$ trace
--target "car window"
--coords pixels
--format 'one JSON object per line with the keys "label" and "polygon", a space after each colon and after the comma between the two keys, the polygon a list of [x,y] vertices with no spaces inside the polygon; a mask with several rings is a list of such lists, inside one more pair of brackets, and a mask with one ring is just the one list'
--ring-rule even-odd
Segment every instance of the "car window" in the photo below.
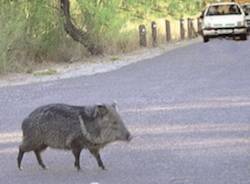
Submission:
{"label": "car window", "polygon": [[241,12],[239,6],[235,5],[213,5],[209,7],[206,15],[209,16],[225,15],[236,15],[241,14]]}
{"label": "car window", "polygon": [[247,13],[250,14],[250,5],[243,5],[242,8],[246,14]]}

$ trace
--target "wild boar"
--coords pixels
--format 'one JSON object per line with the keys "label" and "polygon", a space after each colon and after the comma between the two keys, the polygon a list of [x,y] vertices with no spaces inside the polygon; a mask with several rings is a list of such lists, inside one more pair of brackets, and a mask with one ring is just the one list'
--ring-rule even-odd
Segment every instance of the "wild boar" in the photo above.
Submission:
{"label": "wild boar", "polygon": [[41,152],[45,150],[48,147],[67,150],[71,150],[75,158],[75,167],[80,171],[80,154],[83,149],[88,149],[97,161],[99,167],[105,170],[105,167],[100,156],[99,150],[106,146],[106,145],[115,141],[130,141],[132,137],[130,133],[125,126],[122,119],[117,111],[116,104],[107,104],[88,106],[75,106],[64,104],[51,104],[43,106],[36,109],[26,118],[24,120],[22,124],[23,138],[21,145],[19,147],[19,151],[17,159],[18,168],[21,169],[21,162],[25,152],[34,151],[38,162],[42,168],[47,169],[41,158]]}

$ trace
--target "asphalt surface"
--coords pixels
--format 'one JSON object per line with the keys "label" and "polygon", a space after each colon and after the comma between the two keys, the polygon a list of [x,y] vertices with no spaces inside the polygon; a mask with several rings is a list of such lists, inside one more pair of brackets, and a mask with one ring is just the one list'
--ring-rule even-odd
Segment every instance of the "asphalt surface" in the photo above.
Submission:
{"label": "asphalt surface", "polygon": [[[56,183],[109,184],[153,184],[250,184],[250,41],[220,40],[216,39],[206,44],[198,43],[171,51],[155,58],[146,60],[127,66],[115,71],[89,76],[29,85],[0,88],[0,183],[7,184],[17,183],[22,184],[41,183],[52,184]],[[33,153],[27,153],[23,160],[23,171],[17,170],[16,161],[18,146],[21,140],[21,122],[35,107],[50,103],[65,103],[77,105],[81,105],[114,101],[118,102],[121,114],[134,138],[129,144],[120,142],[107,146],[101,153],[104,163],[108,170],[104,171],[98,168],[94,158],[87,151],[83,151],[81,157],[82,171],[77,172],[73,165],[74,159],[72,153],[59,150],[47,149],[42,155],[48,170],[42,170],[38,165]]]}

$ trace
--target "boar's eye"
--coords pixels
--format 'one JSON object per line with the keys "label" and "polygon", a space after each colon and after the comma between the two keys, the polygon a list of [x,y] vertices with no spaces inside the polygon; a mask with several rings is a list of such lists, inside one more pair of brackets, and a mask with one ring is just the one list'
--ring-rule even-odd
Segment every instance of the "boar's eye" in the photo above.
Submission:
{"label": "boar's eye", "polygon": [[117,125],[118,124],[116,120],[115,122],[114,120],[113,125]]}

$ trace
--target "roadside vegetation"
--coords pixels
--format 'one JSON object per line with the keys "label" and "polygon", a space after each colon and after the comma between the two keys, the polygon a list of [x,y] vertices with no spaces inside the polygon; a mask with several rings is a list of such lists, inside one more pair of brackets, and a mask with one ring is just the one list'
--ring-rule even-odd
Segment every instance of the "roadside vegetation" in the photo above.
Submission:
{"label": "roadside vegetation", "polygon": [[36,1],[24,0],[20,1],[14,0],[0,0],[0,25],[1,29],[0,34],[0,74],[11,72],[25,72],[29,73],[42,63],[51,62],[72,62],[76,59],[104,53],[115,54],[122,52],[127,52],[138,48],[138,25],[142,23],[150,25],[150,21],[162,18],[178,19],[181,17],[196,15],[202,8],[202,0],[34,0]]}

